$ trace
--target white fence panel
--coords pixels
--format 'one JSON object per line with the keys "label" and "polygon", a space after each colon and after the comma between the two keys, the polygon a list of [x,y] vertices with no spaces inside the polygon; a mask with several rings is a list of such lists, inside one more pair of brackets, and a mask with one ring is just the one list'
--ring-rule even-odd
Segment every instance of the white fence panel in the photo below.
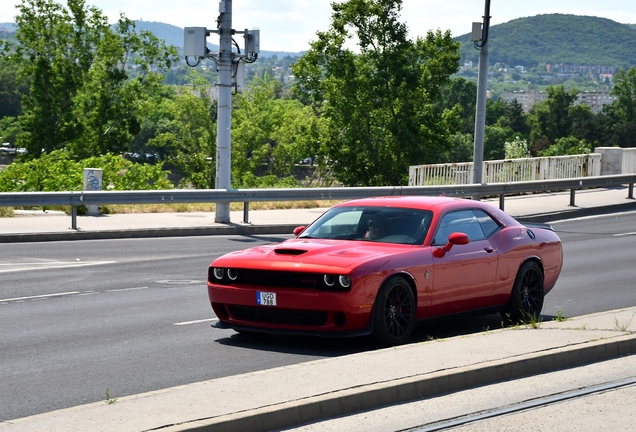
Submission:
{"label": "white fence panel", "polygon": [[[599,176],[601,171],[601,154],[596,153],[581,155],[514,159],[490,161],[484,161],[482,183],[499,183],[522,182],[541,180],[553,180],[573,178]],[[465,163],[441,164],[410,166],[409,185],[414,186],[443,185],[466,184],[472,183],[472,162]],[[632,166],[635,170],[626,173],[636,173],[636,162],[632,159]],[[636,152],[632,155],[636,157]]]}
{"label": "white fence panel", "polygon": [[473,170],[472,169],[472,162],[465,163],[443,164],[436,164],[413,166],[409,167],[409,186],[436,186],[443,185],[466,184],[472,183]]}

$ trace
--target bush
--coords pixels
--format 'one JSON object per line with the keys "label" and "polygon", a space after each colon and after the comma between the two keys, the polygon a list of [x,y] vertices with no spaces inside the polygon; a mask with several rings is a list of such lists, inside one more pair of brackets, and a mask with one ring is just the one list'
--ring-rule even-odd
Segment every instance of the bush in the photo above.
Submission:
{"label": "bush", "polygon": [[4,170],[0,171],[0,192],[28,192],[79,191],[83,190],[83,168],[98,168],[103,170],[102,181],[105,189],[124,190],[170,189],[174,187],[167,177],[167,172],[162,170],[162,164],[152,165],[133,163],[118,155],[109,154],[93,157],[77,162],[72,159],[66,150],[57,150],[26,162],[18,162],[8,165]]}

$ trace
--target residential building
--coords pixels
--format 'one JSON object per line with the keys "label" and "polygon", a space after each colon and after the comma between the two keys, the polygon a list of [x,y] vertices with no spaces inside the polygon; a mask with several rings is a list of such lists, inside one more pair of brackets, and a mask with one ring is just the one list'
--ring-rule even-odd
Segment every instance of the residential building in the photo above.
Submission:
{"label": "residential building", "polygon": [[511,101],[516,99],[522,106],[524,111],[527,112],[536,104],[541,102],[545,100],[548,96],[546,92],[534,90],[520,90],[522,91],[509,92],[505,92],[500,94],[499,98],[507,101]]}
{"label": "residential building", "polygon": [[598,90],[592,91],[579,93],[578,98],[576,103],[581,104],[585,104],[589,106],[592,112],[597,113],[601,112],[604,105],[610,104],[614,103],[617,99],[617,97],[610,94],[609,90]]}

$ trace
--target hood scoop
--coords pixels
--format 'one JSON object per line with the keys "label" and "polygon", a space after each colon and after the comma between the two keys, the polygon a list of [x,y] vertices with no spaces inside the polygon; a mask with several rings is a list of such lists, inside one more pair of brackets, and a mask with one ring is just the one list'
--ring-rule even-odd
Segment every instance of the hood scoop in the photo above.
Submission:
{"label": "hood scoop", "polygon": [[305,250],[298,249],[282,248],[278,248],[274,250],[275,253],[281,255],[289,255],[296,256],[304,254],[309,251]]}

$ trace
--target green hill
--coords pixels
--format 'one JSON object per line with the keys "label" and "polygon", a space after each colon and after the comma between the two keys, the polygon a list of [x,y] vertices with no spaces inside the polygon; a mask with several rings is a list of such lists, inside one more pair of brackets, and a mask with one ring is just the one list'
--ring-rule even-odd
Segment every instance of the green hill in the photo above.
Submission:
{"label": "green hill", "polygon": [[[159,22],[149,21],[135,21],[137,30],[148,30],[152,32],[158,37],[165,40],[168,45],[172,45],[178,48],[183,47],[184,37],[184,29],[173,25]],[[269,51],[262,50],[260,55],[263,57],[271,57],[272,55],[276,55],[280,58],[287,56],[298,57],[301,53]],[[239,44],[243,50],[243,38],[240,34],[233,37]],[[214,52],[218,50],[218,44],[208,43],[209,48]],[[208,41],[213,41],[218,40],[218,35],[214,35],[208,36]]]}
{"label": "green hill", "polygon": [[[636,25],[622,24],[604,18],[559,14],[547,14],[513,20],[490,28],[489,45],[489,64],[500,62],[512,66],[534,67],[540,64],[600,65],[627,68],[636,64]],[[456,38],[461,43],[462,59],[478,62],[479,52],[470,40],[470,33]]]}

